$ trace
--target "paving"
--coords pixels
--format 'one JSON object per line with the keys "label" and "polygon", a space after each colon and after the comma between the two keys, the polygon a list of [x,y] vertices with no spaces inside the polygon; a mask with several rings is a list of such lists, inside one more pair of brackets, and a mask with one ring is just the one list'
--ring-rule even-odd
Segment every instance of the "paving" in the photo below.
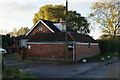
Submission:
{"label": "paving", "polygon": [[[34,75],[39,78],[117,78],[118,76],[117,72],[118,70],[118,65],[117,63],[105,65],[105,63],[104,62],[100,62],[84,63],[79,63],[63,64],[48,63],[38,62],[32,62],[30,63],[24,62],[20,60],[18,60],[14,58],[8,57],[4,57],[4,63],[6,67],[18,67],[23,71],[27,72],[31,72]],[[113,76],[108,76],[111,74],[108,74],[110,70],[114,70],[110,72],[114,72],[115,75]]]}

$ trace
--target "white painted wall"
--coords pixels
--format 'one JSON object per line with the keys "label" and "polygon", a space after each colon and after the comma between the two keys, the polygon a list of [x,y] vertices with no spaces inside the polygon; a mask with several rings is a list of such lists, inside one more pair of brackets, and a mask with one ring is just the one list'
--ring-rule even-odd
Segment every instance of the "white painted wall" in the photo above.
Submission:
{"label": "white painted wall", "polygon": [[27,43],[28,39],[21,39],[21,43],[20,46],[23,47],[23,46],[27,47]]}

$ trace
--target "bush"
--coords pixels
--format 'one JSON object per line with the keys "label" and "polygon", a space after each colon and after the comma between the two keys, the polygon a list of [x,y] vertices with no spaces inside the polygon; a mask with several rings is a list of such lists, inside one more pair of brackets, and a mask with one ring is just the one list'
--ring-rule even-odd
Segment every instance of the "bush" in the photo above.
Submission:
{"label": "bush", "polygon": [[108,52],[113,53],[119,53],[120,56],[120,39],[108,39],[110,40],[106,39],[107,40],[102,39],[104,40],[98,40],[101,51],[102,54],[106,53],[110,53]]}
{"label": "bush", "polygon": [[14,44],[14,40],[12,36],[11,38],[9,34],[5,35],[3,35],[2,38],[2,47],[5,48],[12,46]]}

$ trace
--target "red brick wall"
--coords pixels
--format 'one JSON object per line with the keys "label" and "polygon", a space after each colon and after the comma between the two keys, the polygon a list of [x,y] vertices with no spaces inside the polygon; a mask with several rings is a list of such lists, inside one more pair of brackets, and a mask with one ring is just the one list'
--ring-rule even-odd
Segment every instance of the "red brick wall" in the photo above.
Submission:
{"label": "red brick wall", "polygon": [[[51,33],[50,29],[47,28],[44,24],[40,23],[40,25],[39,23],[35,29],[34,27],[34,30],[29,34],[31,35],[35,34],[37,32],[44,32]],[[39,27],[41,26],[42,27],[42,31],[39,31],[38,28]]]}
{"label": "red brick wall", "polygon": [[[48,58],[63,58],[64,60],[65,56],[65,44],[29,44],[31,47],[32,48],[28,50],[28,57],[35,57]],[[73,57],[72,56],[72,51],[69,51],[68,54],[69,54],[69,58]]]}
{"label": "red brick wall", "polygon": [[[58,58],[62,59],[60,58],[64,59],[65,57],[65,44],[29,44],[31,47],[31,49],[28,49],[28,57],[33,57],[48,58],[57,58],[60,59]],[[99,46],[95,45],[91,45],[89,49],[88,45],[84,45],[76,44],[76,49],[75,53],[76,55],[76,59],[84,58],[85,57],[89,57],[100,53]],[[72,59],[73,54],[73,50],[69,50],[68,53],[68,58],[71,59]]]}
{"label": "red brick wall", "polygon": [[90,49],[88,46],[89,45],[84,45],[76,44],[76,59],[84,58],[85,57],[89,57],[100,53],[100,50],[98,45],[90,45]]}

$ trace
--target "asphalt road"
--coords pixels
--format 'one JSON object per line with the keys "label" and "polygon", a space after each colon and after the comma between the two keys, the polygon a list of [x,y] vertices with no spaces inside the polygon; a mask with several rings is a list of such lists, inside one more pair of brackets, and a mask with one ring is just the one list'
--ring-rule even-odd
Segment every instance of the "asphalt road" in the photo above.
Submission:
{"label": "asphalt road", "polygon": [[85,63],[81,64],[82,63],[76,64],[69,64],[65,65],[65,64],[63,65],[59,64],[61,65],[51,64],[53,65],[49,64],[44,64],[40,66],[31,68],[29,69],[24,69],[22,70],[30,72],[32,73],[38,77],[43,78],[120,78],[120,70],[119,68],[120,64],[120,60],[118,61],[117,61],[111,64],[106,65],[103,63],[87,63],[83,64]]}
{"label": "asphalt road", "polygon": [[99,67],[99,66],[96,68],[95,69],[84,72],[74,77],[79,78],[119,78],[119,80],[120,80],[120,60],[118,61],[117,61],[111,64],[105,65],[103,65]]}
{"label": "asphalt road", "polygon": [[39,78],[120,78],[120,70],[119,68],[120,64],[120,60],[118,60],[111,64],[105,65],[106,64],[102,62],[88,63],[81,63],[65,64],[61,64],[45,63],[36,62],[32,63],[27,63],[10,58],[6,57],[4,59],[5,66],[12,67],[18,66],[19,67],[24,71],[26,72],[30,72],[34,75]]}

